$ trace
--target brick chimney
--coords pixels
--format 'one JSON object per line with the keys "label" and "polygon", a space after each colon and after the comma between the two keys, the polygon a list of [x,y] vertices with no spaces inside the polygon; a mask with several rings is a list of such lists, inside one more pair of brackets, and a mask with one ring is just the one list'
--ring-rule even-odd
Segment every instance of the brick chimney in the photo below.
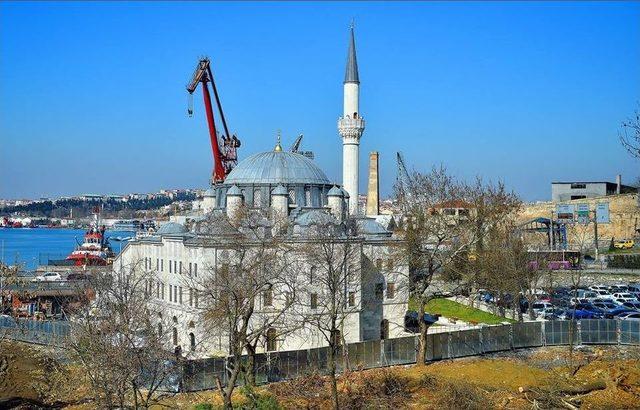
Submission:
{"label": "brick chimney", "polygon": [[366,207],[366,216],[375,216],[379,215],[379,174],[378,170],[379,164],[379,153],[375,151],[370,153],[369,169],[368,188]]}

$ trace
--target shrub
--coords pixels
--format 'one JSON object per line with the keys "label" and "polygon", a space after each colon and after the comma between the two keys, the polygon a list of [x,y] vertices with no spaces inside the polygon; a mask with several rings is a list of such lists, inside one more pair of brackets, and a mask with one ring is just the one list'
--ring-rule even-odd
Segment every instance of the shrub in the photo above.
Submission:
{"label": "shrub", "polygon": [[194,410],[214,410],[214,406],[212,404],[208,403],[200,403],[196,405],[195,404]]}
{"label": "shrub", "polygon": [[608,268],[619,268],[636,269],[640,269],[640,255],[616,255],[608,257]]}

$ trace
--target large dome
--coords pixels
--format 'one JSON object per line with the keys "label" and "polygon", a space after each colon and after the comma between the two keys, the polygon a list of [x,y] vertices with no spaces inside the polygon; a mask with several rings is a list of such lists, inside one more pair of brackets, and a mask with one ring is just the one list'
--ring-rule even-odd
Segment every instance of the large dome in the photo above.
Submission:
{"label": "large dome", "polygon": [[225,180],[225,185],[268,184],[317,184],[326,185],[331,184],[324,172],[310,159],[300,154],[291,152],[281,151],[271,151],[256,154],[249,157],[239,163],[228,175]]}

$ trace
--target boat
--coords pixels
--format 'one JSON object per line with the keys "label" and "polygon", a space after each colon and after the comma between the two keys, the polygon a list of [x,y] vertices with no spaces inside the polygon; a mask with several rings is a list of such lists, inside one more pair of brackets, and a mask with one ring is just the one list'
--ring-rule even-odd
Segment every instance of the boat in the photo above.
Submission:
{"label": "boat", "polygon": [[115,255],[108,242],[105,237],[105,232],[106,228],[103,224],[99,229],[97,223],[88,229],[85,234],[83,243],[78,245],[74,251],[66,258],[66,261],[73,261],[73,265],[78,266],[104,266],[111,263]]}
{"label": "boat", "polygon": [[111,229],[117,231],[136,231],[141,229],[142,223],[138,220],[117,220],[112,225]]}

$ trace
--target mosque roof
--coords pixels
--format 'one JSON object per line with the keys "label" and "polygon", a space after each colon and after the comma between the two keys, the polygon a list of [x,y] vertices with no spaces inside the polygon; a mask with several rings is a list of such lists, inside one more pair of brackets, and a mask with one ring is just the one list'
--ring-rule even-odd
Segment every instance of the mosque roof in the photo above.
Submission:
{"label": "mosque roof", "polygon": [[225,185],[270,184],[311,184],[330,185],[331,183],[323,171],[310,159],[301,154],[290,152],[273,150],[275,151],[264,152],[252,155],[240,162],[229,174],[225,180]]}
{"label": "mosque roof", "polygon": [[188,231],[184,225],[174,222],[169,222],[162,225],[156,232],[156,234],[161,235],[165,235],[180,234],[188,232]]}

